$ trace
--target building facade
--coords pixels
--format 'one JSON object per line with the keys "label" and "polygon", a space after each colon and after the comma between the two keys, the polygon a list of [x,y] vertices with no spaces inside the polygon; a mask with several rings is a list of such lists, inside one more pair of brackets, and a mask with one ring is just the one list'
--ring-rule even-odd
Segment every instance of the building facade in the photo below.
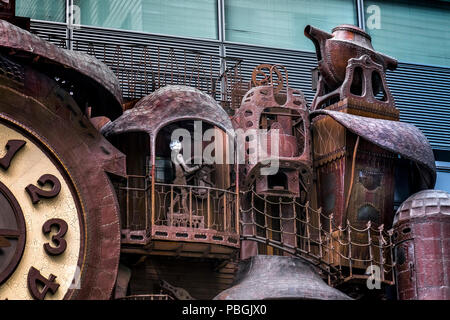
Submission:
{"label": "building facade", "polygon": [[[54,43],[78,50],[93,53],[117,73],[124,89],[124,97],[129,99],[141,97],[152,91],[149,79],[159,72],[160,78],[164,72],[166,77],[160,81],[177,84],[184,80],[185,70],[192,73],[191,84],[216,92],[218,100],[231,100],[230,96],[226,94],[228,88],[218,80],[227,68],[233,68],[238,61],[243,81],[249,81],[253,68],[262,63],[281,64],[289,68],[289,85],[303,91],[309,104],[314,96],[310,73],[316,64],[313,45],[303,34],[304,25],[311,24],[325,30],[331,30],[335,25],[346,23],[359,26],[369,33],[376,49],[399,60],[399,68],[394,72],[388,72],[388,81],[401,113],[402,120],[417,125],[427,136],[435,152],[441,174],[437,181],[444,187],[445,168],[449,168],[448,114],[449,103],[447,95],[450,59],[448,50],[450,39],[445,27],[449,23],[450,5],[447,1],[355,1],[348,0],[318,1],[225,1],[209,0],[164,2],[145,0],[123,1],[72,1],[18,0],[16,6],[17,16],[32,17],[31,28],[33,32]],[[217,82],[212,89],[210,77]],[[197,75],[201,79],[195,84],[194,79]],[[176,79],[177,73],[182,75],[182,79]]]}
{"label": "building facade", "polygon": [[[442,26],[447,26],[450,9],[448,1],[262,1],[206,0],[184,1],[16,1],[2,1],[4,18],[30,30],[32,34],[2,20],[1,77],[5,99],[1,104],[1,123],[6,152],[0,160],[2,216],[0,227],[0,280],[2,297],[45,299],[50,298],[183,299],[297,298],[304,299],[393,298],[396,284],[399,299],[448,298],[448,193],[430,188],[449,190],[450,140],[448,109],[449,38]],[[444,276],[427,273],[422,262],[430,258]],[[405,251],[427,246],[436,254],[429,258],[426,252],[405,255]],[[34,220],[26,211],[42,212],[47,221]],[[262,174],[274,160],[277,164],[277,173]],[[71,276],[83,284],[81,289],[68,286]],[[378,291],[374,293],[369,282],[375,271]],[[28,280],[19,297],[13,288]],[[35,170],[18,170],[34,164],[28,158],[39,164]],[[255,142],[271,144],[263,153]],[[33,263],[30,251],[44,256]],[[409,282],[404,279],[409,273],[421,280]],[[435,230],[431,242],[423,228]],[[213,149],[215,162],[204,160]],[[238,159],[240,144],[243,148],[242,164]],[[429,283],[443,288],[428,290]],[[195,154],[188,162],[184,152]],[[235,132],[244,132],[242,142]]]}
{"label": "building facade", "polygon": [[[230,103],[235,83],[250,81],[252,69],[261,63],[282,64],[288,68],[290,86],[303,91],[309,104],[314,96],[310,73],[316,64],[313,45],[303,34],[304,26],[311,24],[324,30],[331,30],[334,26],[345,23],[359,26],[367,31],[379,51],[396,58],[400,62],[396,72],[388,72],[387,79],[401,114],[401,120],[417,125],[427,136],[435,153],[438,170],[437,188],[449,191],[450,145],[448,84],[450,60],[449,52],[450,36],[446,29],[450,15],[450,4],[446,1],[359,1],[345,0],[315,1],[197,0],[193,1],[119,0],[56,0],[18,0],[16,6],[17,15],[31,17],[31,30],[43,38],[64,47],[93,54],[112,68],[118,76],[124,91],[124,98],[132,99],[142,97],[164,84],[189,84],[216,95],[218,101]],[[231,71],[239,71],[239,77],[231,77]]]}

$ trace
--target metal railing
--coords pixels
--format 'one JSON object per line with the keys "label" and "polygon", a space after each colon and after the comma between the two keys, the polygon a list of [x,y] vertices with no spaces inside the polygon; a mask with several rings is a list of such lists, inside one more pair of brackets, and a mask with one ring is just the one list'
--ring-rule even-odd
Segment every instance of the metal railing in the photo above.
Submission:
{"label": "metal railing", "polygon": [[156,300],[163,301],[174,300],[170,295],[164,294],[142,294],[140,295],[135,295],[127,296],[120,298],[115,299],[117,300]]}
{"label": "metal railing", "polygon": [[121,204],[122,214],[122,228],[125,233],[125,241],[143,243],[151,239],[186,241],[216,243],[235,247],[239,247],[239,221],[236,195],[235,191],[203,186],[180,185],[161,183],[152,183],[149,177],[129,175],[121,184],[116,186]]}
{"label": "metal railing", "polygon": [[183,49],[153,45],[116,44],[97,41],[75,40],[53,35],[49,35],[44,39],[66,49],[70,40],[73,50],[83,52],[93,56],[108,65],[118,78],[125,98],[130,100],[139,99],[166,85],[184,85],[194,87],[212,96],[225,107],[238,106],[243,94],[239,89],[242,85],[240,59],[222,57],[218,55],[208,54],[195,50]]}

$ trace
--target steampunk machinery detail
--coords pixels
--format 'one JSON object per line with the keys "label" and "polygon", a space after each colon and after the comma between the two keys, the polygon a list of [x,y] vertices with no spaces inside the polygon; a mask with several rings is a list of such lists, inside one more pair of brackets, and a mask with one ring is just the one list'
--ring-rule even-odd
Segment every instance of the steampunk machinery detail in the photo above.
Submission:
{"label": "steampunk machinery detail", "polygon": [[[16,26],[27,27],[27,19],[14,19],[12,2],[0,2],[0,17],[10,21],[0,20],[0,246],[0,299],[106,299],[149,300],[194,299],[317,299],[386,298],[386,289],[396,287],[398,299],[450,299],[448,276],[450,194],[432,189],[437,176],[433,154],[426,137],[414,126],[399,121],[399,112],[386,80],[386,71],[397,68],[397,60],[375,51],[368,33],[354,26],[340,25],[331,34],[307,25],[304,33],[315,44],[318,64],[318,88],[310,107],[301,91],[290,87],[287,68],[280,65],[261,64],[255,68],[239,106],[228,114],[211,95],[189,86],[167,85],[131,104],[123,104],[119,82],[107,65],[87,55],[61,49]],[[375,294],[366,287],[374,278],[382,287]]]}

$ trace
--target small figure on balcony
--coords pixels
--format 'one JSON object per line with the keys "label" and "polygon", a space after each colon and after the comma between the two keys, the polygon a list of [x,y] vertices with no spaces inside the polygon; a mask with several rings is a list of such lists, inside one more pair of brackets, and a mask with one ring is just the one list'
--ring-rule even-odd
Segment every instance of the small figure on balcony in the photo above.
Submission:
{"label": "small figure on balcony", "polygon": [[178,204],[179,209],[180,213],[189,213],[188,197],[188,193],[185,186],[187,185],[187,177],[195,172],[200,169],[200,165],[196,165],[190,168],[186,163],[181,152],[182,148],[181,142],[177,140],[172,140],[170,143],[170,148],[172,151],[172,161],[175,166],[175,176],[173,184],[181,186],[181,205],[180,204],[180,196],[178,193],[174,200],[174,205]]}
{"label": "small figure on balcony", "polygon": [[172,151],[172,160],[175,165],[175,175],[174,184],[183,185],[187,185],[186,177],[200,169],[200,166],[198,165],[190,167],[186,164],[184,159],[181,153],[180,153],[182,149],[182,145],[180,141],[176,140],[172,140],[170,144],[170,148]]}

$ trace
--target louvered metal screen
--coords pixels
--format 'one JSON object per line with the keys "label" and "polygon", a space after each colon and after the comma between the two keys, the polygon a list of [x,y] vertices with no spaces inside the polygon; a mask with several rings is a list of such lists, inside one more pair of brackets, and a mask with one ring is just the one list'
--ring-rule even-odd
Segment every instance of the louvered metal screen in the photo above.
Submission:
{"label": "louvered metal screen", "polygon": [[[220,81],[213,83],[220,75],[220,62],[219,51],[220,43],[216,41],[191,39],[84,27],[73,32],[73,48],[93,54],[110,66],[118,75],[126,98],[139,98],[165,84],[174,83],[187,83],[213,94],[220,100]],[[400,63],[396,71],[388,73],[388,83],[396,101],[396,105],[401,111],[401,120],[415,124],[426,134],[433,148],[450,151],[450,68],[428,66]],[[308,103],[312,102],[314,92],[311,87],[311,71],[316,65],[315,53],[310,52],[276,49],[238,44],[225,43],[226,56],[241,59],[241,72],[243,81],[250,81],[253,68],[261,63],[280,64],[286,66],[289,72],[289,86],[303,90]],[[54,38],[66,38],[66,32],[64,25],[32,21],[32,31],[45,39],[60,45],[65,42]],[[151,62],[151,68],[142,64],[147,55]]]}
{"label": "louvered metal screen", "polygon": [[435,67],[410,64],[400,63],[398,69],[387,74],[388,83],[396,102],[396,106],[401,110],[401,121],[413,123],[423,131],[429,140],[433,148],[444,150],[450,150],[450,68]]}

